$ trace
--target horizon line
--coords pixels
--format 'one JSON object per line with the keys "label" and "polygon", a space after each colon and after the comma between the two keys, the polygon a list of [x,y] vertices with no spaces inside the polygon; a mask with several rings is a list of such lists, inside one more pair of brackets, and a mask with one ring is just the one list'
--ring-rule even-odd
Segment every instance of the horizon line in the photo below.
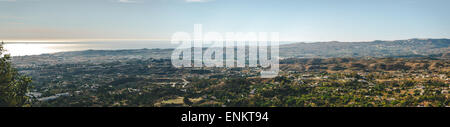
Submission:
{"label": "horizon line", "polygon": [[[28,40],[10,39],[6,39],[4,40],[0,40],[5,43],[11,42],[14,43],[42,43],[44,42],[49,43],[68,42],[66,43],[75,42],[102,42],[109,41],[113,42],[118,41],[172,41],[169,39],[55,39],[41,40],[35,39],[37,40]],[[420,40],[439,39],[450,39],[450,38],[409,38],[407,39],[382,39],[372,40],[356,41],[352,41],[332,40],[325,40],[309,41],[289,40],[280,40],[280,42],[284,42],[309,43],[331,42],[345,42],[343,43],[350,42],[365,42],[384,41],[389,41],[408,40],[413,40],[415,39]]]}

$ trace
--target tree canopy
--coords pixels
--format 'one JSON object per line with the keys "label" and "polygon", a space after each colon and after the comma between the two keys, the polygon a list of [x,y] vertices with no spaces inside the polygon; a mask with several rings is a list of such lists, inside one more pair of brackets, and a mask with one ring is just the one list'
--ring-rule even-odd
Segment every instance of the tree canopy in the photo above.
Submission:
{"label": "tree canopy", "polygon": [[26,95],[27,92],[31,82],[31,78],[23,75],[20,75],[17,70],[13,67],[12,66],[10,61],[11,57],[9,54],[4,54],[5,49],[3,47],[3,41],[0,45],[0,107],[19,107],[28,106],[30,101],[29,100],[29,99]]}

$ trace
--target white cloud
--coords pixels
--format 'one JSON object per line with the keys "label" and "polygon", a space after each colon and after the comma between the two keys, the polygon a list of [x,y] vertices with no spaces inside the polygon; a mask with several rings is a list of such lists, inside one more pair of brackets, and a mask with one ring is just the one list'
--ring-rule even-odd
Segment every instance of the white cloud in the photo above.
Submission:
{"label": "white cloud", "polygon": [[193,3],[198,3],[207,2],[214,1],[212,0],[185,0],[186,2]]}
{"label": "white cloud", "polygon": [[118,0],[118,2],[123,3],[136,3],[138,1],[130,0]]}

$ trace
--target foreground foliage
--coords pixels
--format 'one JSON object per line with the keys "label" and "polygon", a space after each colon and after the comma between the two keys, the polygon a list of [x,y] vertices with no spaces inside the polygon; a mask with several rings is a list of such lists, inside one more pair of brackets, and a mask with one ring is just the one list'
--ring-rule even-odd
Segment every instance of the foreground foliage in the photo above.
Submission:
{"label": "foreground foliage", "polygon": [[2,43],[0,46],[0,107],[10,106],[13,107],[29,106],[29,99],[26,95],[28,91],[29,85],[31,82],[31,78],[19,74],[16,69],[11,66],[10,60],[11,56],[7,54],[3,54],[4,49],[3,48]]}

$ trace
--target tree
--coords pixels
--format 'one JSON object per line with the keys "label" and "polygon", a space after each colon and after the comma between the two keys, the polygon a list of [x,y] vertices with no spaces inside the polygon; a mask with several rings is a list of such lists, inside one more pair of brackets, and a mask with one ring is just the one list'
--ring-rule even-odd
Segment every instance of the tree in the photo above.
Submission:
{"label": "tree", "polygon": [[187,105],[192,106],[193,102],[190,101],[188,97],[184,97],[183,100],[183,102]]}
{"label": "tree", "polygon": [[3,48],[3,41],[0,45],[0,107],[7,107],[5,106],[14,107],[19,107],[28,106],[30,103],[29,98],[25,95],[28,91],[29,85],[31,82],[31,78],[23,75],[20,75],[16,69],[12,67],[10,60],[11,58],[9,54],[4,54],[2,53],[6,50]]}

